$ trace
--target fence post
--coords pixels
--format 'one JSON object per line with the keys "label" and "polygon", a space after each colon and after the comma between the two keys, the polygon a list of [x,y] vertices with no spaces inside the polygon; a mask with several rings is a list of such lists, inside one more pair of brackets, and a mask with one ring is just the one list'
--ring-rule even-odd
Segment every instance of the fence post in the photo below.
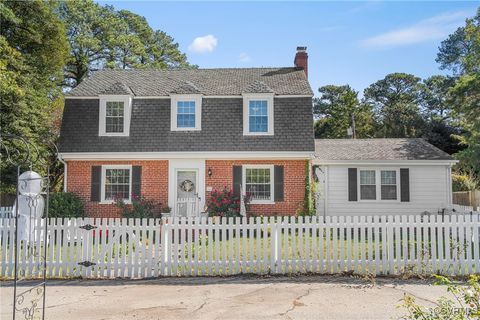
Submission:
{"label": "fence post", "polygon": [[274,237],[273,242],[273,249],[272,247],[273,255],[272,266],[271,266],[274,273],[278,273],[279,271],[278,251],[279,245],[278,246],[279,237],[278,232],[279,230],[278,225],[278,221],[277,217],[271,217],[273,223],[272,224],[272,229]]}
{"label": "fence post", "polygon": [[169,218],[164,218],[161,225],[162,225],[162,230],[161,234],[163,238],[162,244],[163,260],[163,276],[169,275],[170,263],[169,255],[170,256],[169,252],[169,244],[168,244],[170,236],[169,233],[169,224],[168,222]]}

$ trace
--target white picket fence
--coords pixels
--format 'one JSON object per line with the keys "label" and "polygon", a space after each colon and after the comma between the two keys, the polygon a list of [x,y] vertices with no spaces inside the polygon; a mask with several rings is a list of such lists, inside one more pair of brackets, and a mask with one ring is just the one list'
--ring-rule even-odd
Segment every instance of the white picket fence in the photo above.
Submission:
{"label": "white picket fence", "polygon": [[[325,220],[315,217],[223,218],[106,219],[50,219],[48,227],[47,254],[47,276],[53,277],[113,278],[118,277],[145,278],[161,276],[206,275],[228,275],[244,273],[264,274],[315,273],[338,273],[347,272],[395,275],[405,273],[439,273],[449,275],[460,275],[480,273],[480,214],[471,215],[433,216],[375,216],[329,217]],[[40,276],[42,259],[40,253],[44,247],[43,234],[38,232],[34,240],[21,242],[19,254],[19,271],[28,278]],[[0,242],[1,276],[7,278],[13,277],[14,257],[13,245],[14,233],[14,219],[0,219]]]}
{"label": "white picket fence", "polygon": [[13,207],[0,207],[0,219],[5,218],[12,218],[13,216]]}

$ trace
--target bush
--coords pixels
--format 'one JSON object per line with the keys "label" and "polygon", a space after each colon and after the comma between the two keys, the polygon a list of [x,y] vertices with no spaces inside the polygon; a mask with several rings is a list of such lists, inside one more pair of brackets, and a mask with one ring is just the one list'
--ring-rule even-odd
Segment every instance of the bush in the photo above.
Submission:
{"label": "bush", "polygon": [[131,204],[127,204],[123,199],[115,199],[115,205],[122,209],[122,216],[126,218],[146,218],[159,217],[159,213],[157,209],[162,205],[156,203],[152,200],[147,199],[142,196],[137,197],[133,196],[132,199]]}
{"label": "bush", "polygon": [[83,201],[75,194],[70,192],[62,192],[60,193],[54,193],[50,194],[49,201],[49,217],[69,217],[67,218],[83,217],[85,216],[84,205]]}
{"label": "bush", "polygon": [[233,191],[225,188],[221,191],[215,189],[211,192],[210,197],[208,201],[207,210],[209,216],[234,217],[240,217],[240,199],[233,195]]}
{"label": "bush", "polygon": [[473,274],[470,278],[466,286],[462,284],[458,284],[443,276],[435,276],[437,279],[436,285],[447,285],[447,291],[453,295],[453,300],[443,297],[438,300],[434,308],[426,308],[420,305],[416,304],[414,296],[406,294],[404,298],[401,307],[405,308],[408,312],[402,319],[426,319],[430,320],[457,319],[480,319],[480,277]]}
{"label": "bush", "polygon": [[471,173],[468,173],[461,172],[453,174],[452,175],[452,188],[454,192],[459,191],[470,191],[474,190],[479,187],[479,184],[476,177]]}

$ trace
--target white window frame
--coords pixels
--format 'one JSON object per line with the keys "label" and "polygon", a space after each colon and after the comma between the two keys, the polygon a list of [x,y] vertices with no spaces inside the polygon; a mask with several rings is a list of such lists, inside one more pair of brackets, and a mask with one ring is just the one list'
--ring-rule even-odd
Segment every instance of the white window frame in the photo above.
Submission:
{"label": "white window frame", "polygon": [[259,200],[251,199],[250,203],[253,204],[274,204],[274,196],[275,192],[274,187],[275,186],[274,179],[274,165],[262,165],[252,164],[250,165],[243,165],[242,168],[242,188],[244,195],[246,192],[246,170],[249,169],[270,169],[270,188],[271,192],[270,196],[270,200]]}
{"label": "white window frame", "polygon": [[[171,103],[171,131],[201,131],[202,106],[202,95],[198,94],[193,94],[191,95],[170,95]],[[181,101],[191,101],[195,102],[195,127],[193,128],[177,127],[177,103]]]}
{"label": "white window frame", "polygon": [[[99,136],[129,136],[131,115],[132,101],[132,97],[129,95],[100,95],[99,98]],[[123,132],[106,132],[106,108],[107,102],[124,102],[124,115]]]}
{"label": "white window frame", "polygon": [[[382,168],[362,167],[363,168],[358,168],[357,173],[357,186],[358,202],[379,202],[383,203],[394,202],[400,202],[400,169],[396,168],[386,167]],[[397,199],[391,200],[381,200],[381,171],[396,171],[396,183]],[[375,200],[361,200],[360,175],[360,171],[375,171],[376,198]]]}
{"label": "white window frame", "polygon": [[133,176],[132,169],[132,165],[102,165],[101,178],[101,204],[110,204],[114,203],[114,201],[105,199],[105,190],[106,174],[106,170],[109,169],[128,169],[130,173],[129,184],[129,198],[124,200],[124,202],[128,204],[131,203],[132,193],[132,180]]}
{"label": "white window frame", "polygon": [[[249,94],[245,93],[242,94],[243,98],[243,135],[252,136],[270,135],[274,135],[274,93],[265,93]],[[259,100],[267,101],[268,128],[267,132],[250,132],[249,116],[249,107],[250,101],[254,101]]]}

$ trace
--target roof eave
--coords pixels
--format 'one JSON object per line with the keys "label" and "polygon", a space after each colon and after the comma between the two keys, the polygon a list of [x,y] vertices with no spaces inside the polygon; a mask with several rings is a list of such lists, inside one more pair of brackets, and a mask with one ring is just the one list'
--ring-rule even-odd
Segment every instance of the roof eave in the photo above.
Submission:
{"label": "roof eave", "polygon": [[454,165],[460,161],[454,159],[430,160],[403,160],[399,159],[387,160],[327,160],[315,158],[312,161],[313,164],[318,165],[431,165]]}

